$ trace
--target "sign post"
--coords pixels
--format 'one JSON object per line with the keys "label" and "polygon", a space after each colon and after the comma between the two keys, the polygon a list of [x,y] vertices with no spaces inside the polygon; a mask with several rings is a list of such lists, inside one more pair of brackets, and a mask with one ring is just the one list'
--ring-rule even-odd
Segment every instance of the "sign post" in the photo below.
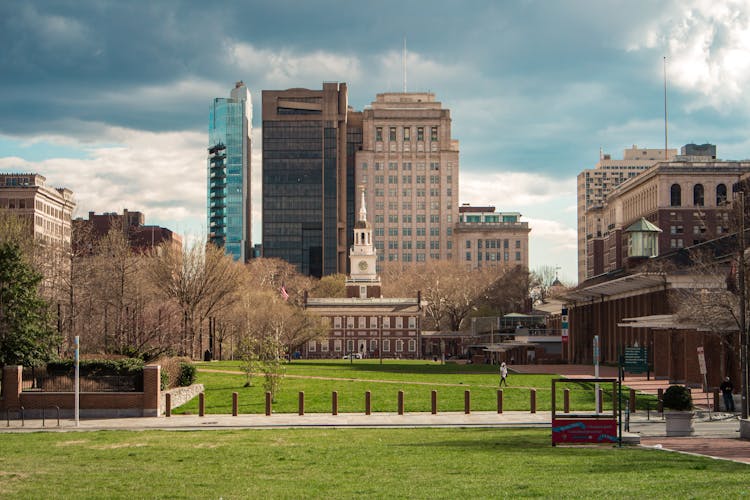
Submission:
{"label": "sign post", "polygon": [[[594,375],[595,379],[599,379],[599,359],[600,355],[599,350],[599,336],[595,335],[593,339],[593,354],[595,366],[595,373]],[[599,414],[600,403],[599,386],[598,381],[595,385],[595,395],[596,413]]]}
{"label": "sign post", "polygon": [[709,400],[708,402],[708,395],[707,372],[705,356],[703,346],[697,346],[697,352],[700,372],[703,377],[703,389],[706,394],[707,400],[707,405],[709,412],[709,420],[711,420],[711,405]]}
{"label": "sign post", "polygon": [[75,346],[75,378],[74,389],[75,393],[74,410],[74,415],[75,423],[76,427],[79,427],[80,403],[80,366],[79,359],[80,361],[79,348],[79,336],[75,336],[74,344]]}

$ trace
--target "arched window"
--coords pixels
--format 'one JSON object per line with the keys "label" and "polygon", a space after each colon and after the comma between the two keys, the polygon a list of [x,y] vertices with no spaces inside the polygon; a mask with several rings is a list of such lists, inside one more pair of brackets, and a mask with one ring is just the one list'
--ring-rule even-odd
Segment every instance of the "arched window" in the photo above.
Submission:
{"label": "arched window", "polygon": [[693,206],[704,206],[704,189],[702,184],[695,184],[693,191]]}
{"label": "arched window", "polygon": [[673,184],[671,187],[670,194],[671,206],[681,206],[681,188],[679,184]]}
{"label": "arched window", "polygon": [[727,189],[725,184],[718,184],[716,188],[716,202],[717,206],[721,206],[727,202]]}

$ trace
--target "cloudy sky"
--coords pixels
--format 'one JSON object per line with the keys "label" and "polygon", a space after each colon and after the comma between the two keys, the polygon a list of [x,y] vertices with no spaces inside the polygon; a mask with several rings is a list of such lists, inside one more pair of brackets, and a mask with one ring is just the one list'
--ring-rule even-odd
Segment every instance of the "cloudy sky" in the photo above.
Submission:
{"label": "cloudy sky", "polygon": [[[193,238],[205,234],[205,182],[208,106],[212,97],[227,97],[235,81],[243,80],[254,95],[254,144],[260,145],[260,90],[296,87],[320,88],[323,81],[347,81],[351,106],[362,110],[378,92],[402,90],[401,41],[407,39],[407,89],[431,91],[453,114],[453,136],[460,141],[460,202],[495,205],[502,211],[520,211],[531,224],[531,267],[560,266],[561,279],[576,281],[575,175],[597,163],[600,148],[618,158],[627,146],[664,147],[662,57],[668,56],[670,148],[691,142],[716,144],[722,159],[750,158],[750,4],[746,1],[506,1],[290,1],[65,1],[5,0],[0,3],[0,172],[34,171],[46,176],[49,184],[71,188],[76,194],[79,213],[128,210],[144,210],[148,223],[164,225]],[[254,164],[260,166],[259,146],[253,153]],[[256,219],[254,241],[258,243],[260,224]]]}

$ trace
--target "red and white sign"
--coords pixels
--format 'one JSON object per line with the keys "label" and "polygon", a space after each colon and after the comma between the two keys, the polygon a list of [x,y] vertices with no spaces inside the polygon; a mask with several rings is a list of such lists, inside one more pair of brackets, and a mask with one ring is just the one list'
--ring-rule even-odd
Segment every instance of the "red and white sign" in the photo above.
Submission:
{"label": "red and white sign", "polygon": [[702,375],[706,375],[707,373],[705,357],[704,352],[704,348],[701,346],[697,347],[698,360],[699,364],[700,372]]}
{"label": "red and white sign", "polygon": [[617,442],[617,422],[615,418],[584,418],[575,419],[571,418],[562,419],[558,418],[553,419],[552,426],[552,440],[553,444],[562,443],[608,443]]}

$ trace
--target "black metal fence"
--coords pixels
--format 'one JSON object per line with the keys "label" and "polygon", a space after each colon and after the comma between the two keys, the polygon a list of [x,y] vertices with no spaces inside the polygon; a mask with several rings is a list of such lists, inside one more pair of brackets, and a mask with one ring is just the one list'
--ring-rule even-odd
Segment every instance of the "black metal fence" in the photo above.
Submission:
{"label": "black metal fence", "polygon": [[[80,392],[143,392],[143,376],[142,372],[135,374],[124,374],[101,372],[95,373],[81,373],[79,381]],[[22,391],[27,392],[74,392],[74,371],[49,371],[44,367],[24,367],[23,372]]]}

